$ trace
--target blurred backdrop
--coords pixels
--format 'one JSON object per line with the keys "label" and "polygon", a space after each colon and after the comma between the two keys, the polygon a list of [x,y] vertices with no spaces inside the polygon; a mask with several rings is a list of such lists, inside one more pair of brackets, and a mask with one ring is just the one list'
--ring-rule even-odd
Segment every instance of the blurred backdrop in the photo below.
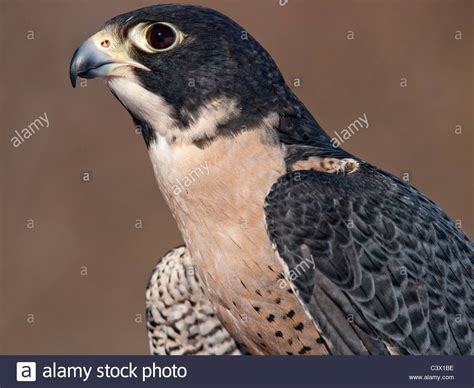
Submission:
{"label": "blurred backdrop", "polygon": [[[75,48],[112,16],[151,4],[157,1],[103,0],[0,0],[1,160],[0,354],[146,354],[148,350],[144,319],[144,291],[151,270],[159,256],[182,242],[178,230],[158,191],[141,135],[135,133],[130,117],[100,81],[80,82],[74,91],[68,80],[68,65]],[[212,7],[235,19],[271,53],[293,89],[332,137],[365,113],[369,123],[342,145],[350,152],[410,181],[434,200],[472,236],[473,232],[472,139],[473,115],[473,4],[469,1],[434,1],[200,0],[199,4]],[[36,126],[40,129],[15,147],[13,137],[24,128]]]}

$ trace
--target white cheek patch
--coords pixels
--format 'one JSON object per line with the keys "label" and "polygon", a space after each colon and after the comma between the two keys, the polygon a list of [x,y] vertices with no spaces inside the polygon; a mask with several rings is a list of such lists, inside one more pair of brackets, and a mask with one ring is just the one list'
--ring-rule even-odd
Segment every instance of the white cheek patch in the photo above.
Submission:
{"label": "white cheek patch", "polygon": [[107,83],[109,87],[117,96],[124,106],[125,106],[138,117],[151,125],[154,130],[165,136],[168,128],[173,128],[178,125],[173,118],[174,114],[174,110],[170,105],[166,103],[162,97],[151,92],[142,87],[137,79],[129,74],[127,78],[119,77],[113,77],[109,79]]}
{"label": "white cheek patch", "polygon": [[127,77],[111,77],[108,81],[108,86],[117,96],[122,103],[124,105],[139,118],[151,125],[153,130],[165,140],[169,143],[174,141],[180,144],[186,143],[189,144],[196,140],[215,136],[219,126],[228,122],[239,114],[240,110],[237,101],[224,97],[215,99],[206,103],[194,114],[183,110],[181,114],[189,117],[190,124],[186,127],[181,127],[175,118],[176,113],[173,107],[164,100],[164,98],[149,91],[142,86],[137,78],[133,74],[128,74]]}

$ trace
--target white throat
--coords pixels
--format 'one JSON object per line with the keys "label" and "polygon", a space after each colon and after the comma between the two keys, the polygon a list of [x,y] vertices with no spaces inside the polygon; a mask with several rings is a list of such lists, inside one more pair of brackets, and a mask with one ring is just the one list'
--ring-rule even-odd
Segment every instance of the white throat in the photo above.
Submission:
{"label": "white throat", "polygon": [[177,122],[175,109],[161,96],[153,93],[144,88],[135,76],[129,74],[126,78],[120,77],[113,77],[108,80],[108,85],[122,103],[133,113],[152,127],[159,139],[160,135],[166,142],[189,143],[202,138],[210,138],[214,136],[219,126],[228,122],[240,113],[240,109],[236,100],[221,97],[207,102],[194,114],[185,110],[180,112],[180,116],[188,116],[190,125],[183,127]]}

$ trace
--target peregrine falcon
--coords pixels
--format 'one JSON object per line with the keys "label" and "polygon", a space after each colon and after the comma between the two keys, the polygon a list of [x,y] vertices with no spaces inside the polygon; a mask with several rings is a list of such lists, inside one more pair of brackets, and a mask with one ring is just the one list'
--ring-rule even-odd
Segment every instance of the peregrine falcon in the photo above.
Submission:
{"label": "peregrine falcon", "polygon": [[[471,354],[473,347],[473,251],[471,241],[436,204],[418,190],[394,176],[333,145],[330,138],[286,84],[272,57],[256,40],[234,21],[214,10],[197,6],[168,4],[144,8],[112,18],[76,50],[70,64],[70,77],[74,87],[77,78],[104,78],[113,94],[127,110],[142,133],[159,187],[176,220],[203,291],[219,320],[241,349],[251,354],[345,354]],[[166,303],[150,309],[155,316],[168,309]]]}

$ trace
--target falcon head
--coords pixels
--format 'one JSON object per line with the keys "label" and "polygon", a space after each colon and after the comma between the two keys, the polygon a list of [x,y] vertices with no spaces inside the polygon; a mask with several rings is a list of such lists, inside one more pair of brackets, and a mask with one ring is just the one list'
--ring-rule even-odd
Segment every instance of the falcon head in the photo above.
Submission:
{"label": "falcon head", "polygon": [[105,23],[102,29],[83,43],[75,52],[70,65],[70,79],[74,87],[78,76],[84,78],[104,78],[112,92],[130,113],[136,124],[140,126],[147,146],[159,137],[169,141],[206,142],[223,133],[231,134],[256,124],[267,118],[270,112],[283,112],[294,103],[295,98],[286,85],[276,65],[270,56],[256,40],[234,21],[214,10],[197,6],[168,4],[148,7],[118,16]]}

